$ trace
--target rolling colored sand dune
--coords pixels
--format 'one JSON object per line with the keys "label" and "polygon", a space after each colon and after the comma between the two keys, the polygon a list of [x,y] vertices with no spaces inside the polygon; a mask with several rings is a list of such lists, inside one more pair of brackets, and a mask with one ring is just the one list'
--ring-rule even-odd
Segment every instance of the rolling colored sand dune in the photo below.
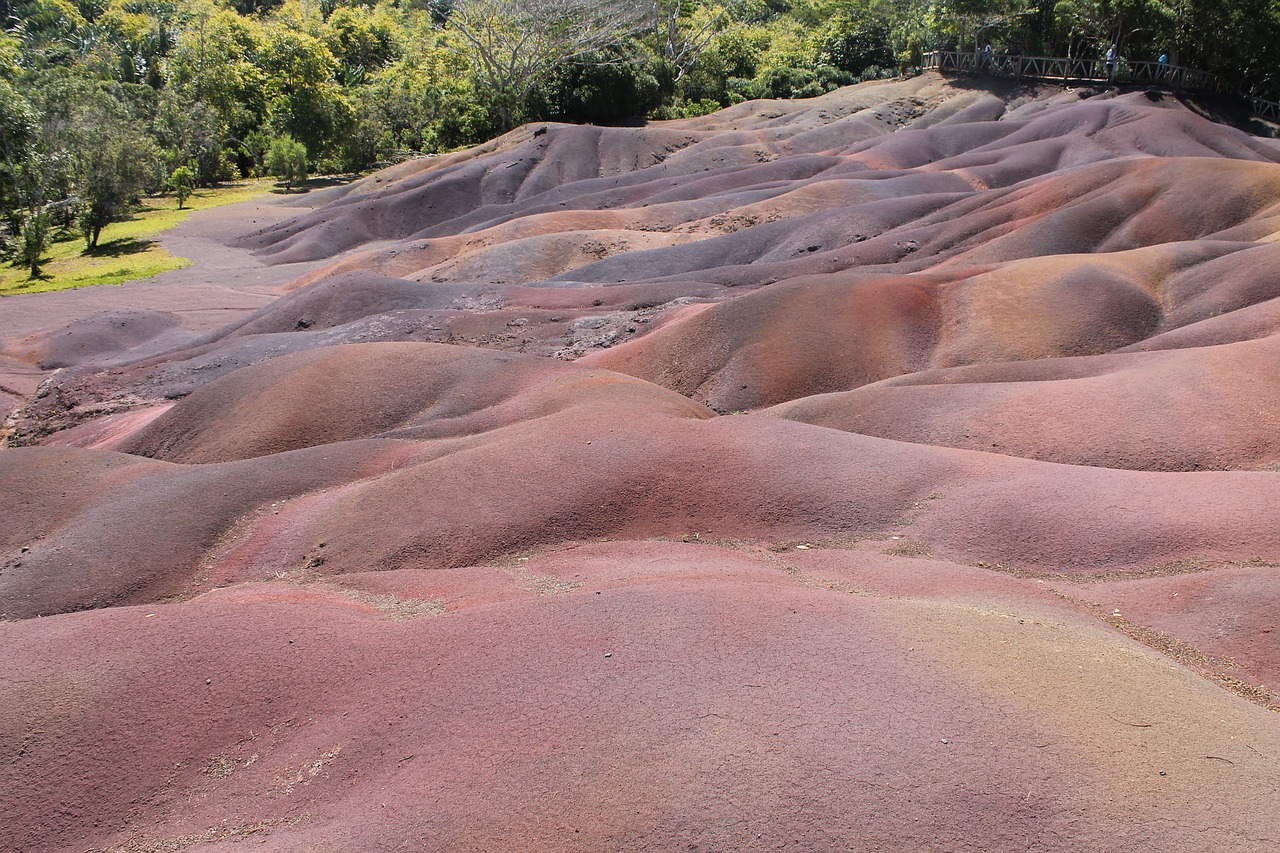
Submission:
{"label": "rolling colored sand dune", "polygon": [[238,237],[237,246],[300,271],[269,305],[235,311],[221,328],[184,327],[180,306],[126,306],[0,339],[0,357],[45,380],[11,415],[0,461],[7,506],[0,518],[0,846],[21,851],[336,850],[1261,850],[1280,844],[1280,343],[1280,145],[1158,91],[982,89],[927,76],[847,88],[810,101],[747,102],[705,117],[632,128],[527,126],[473,150],[407,162],[315,198],[313,207]]}

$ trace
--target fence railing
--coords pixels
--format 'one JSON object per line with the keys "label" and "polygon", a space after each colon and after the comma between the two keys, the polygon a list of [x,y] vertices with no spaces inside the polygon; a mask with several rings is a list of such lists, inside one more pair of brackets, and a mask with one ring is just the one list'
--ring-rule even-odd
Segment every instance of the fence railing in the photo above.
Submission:
{"label": "fence railing", "polygon": [[[988,55],[978,52],[933,51],[923,55],[923,69],[943,72],[988,74],[1017,80],[1032,79],[1068,83],[1085,82],[1149,83],[1179,90],[1203,91],[1219,94],[1231,94],[1234,89],[1221,78],[1205,71],[1157,62],[1118,60],[1109,68],[1105,59],[1028,56]],[[1280,122],[1280,104],[1246,94],[1254,115]]]}
{"label": "fence railing", "polygon": [[1269,119],[1273,121],[1280,122],[1280,103],[1265,100],[1254,96],[1250,96],[1253,114],[1258,117]]}

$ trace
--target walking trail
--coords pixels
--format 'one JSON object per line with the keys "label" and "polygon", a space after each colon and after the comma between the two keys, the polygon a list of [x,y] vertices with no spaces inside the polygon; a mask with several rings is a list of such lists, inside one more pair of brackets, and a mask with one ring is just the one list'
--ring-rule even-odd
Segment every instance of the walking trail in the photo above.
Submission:
{"label": "walking trail", "polygon": [[320,262],[306,262],[269,265],[247,250],[226,245],[240,235],[304,213],[308,201],[297,197],[264,196],[254,200],[193,212],[187,220],[155,238],[168,252],[191,261],[189,266],[117,285],[103,285],[48,292],[14,295],[0,299],[0,410],[6,415],[32,394],[51,371],[40,367],[40,353],[34,341],[76,322],[108,312],[139,309],[173,314],[183,329],[202,333],[240,318],[278,298],[287,284]]}

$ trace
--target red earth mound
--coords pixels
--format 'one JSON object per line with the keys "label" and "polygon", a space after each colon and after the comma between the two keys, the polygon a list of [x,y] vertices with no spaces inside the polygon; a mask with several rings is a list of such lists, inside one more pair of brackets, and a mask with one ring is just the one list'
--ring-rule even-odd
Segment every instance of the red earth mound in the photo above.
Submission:
{"label": "red earth mound", "polygon": [[194,392],[119,446],[125,452],[182,463],[222,462],[368,437],[435,438],[475,435],[526,420],[544,419],[569,413],[587,420],[594,411],[575,412],[580,406],[622,417],[711,417],[710,413],[680,395],[625,376],[578,369],[564,363],[496,351],[434,344],[384,343],[329,347],[277,359],[235,372]]}
{"label": "red earth mound", "polygon": [[5,722],[6,823],[18,848],[162,849],[261,841],[267,849],[670,849],[676,847],[998,849],[1134,849],[1156,844],[1188,850],[1237,850],[1276,832],[1274,756],[1280,748],[1272,714],[1242,702],[1225,702],[1218,689],[1029,586],[983,591],[981,607],[920,591],[905,596],[855,589],[873,576],[846,563],[788,566],[789,559],[680,543],[612,543],[493,568],[399,575],[375,594],[353,585],[273,582],[219,591],[182,604],[119,608],[3,626]]}
{"label": "red earth mound", "polygon": [[107,297],[28,296],[0,325],[0,394],[15,405],[0,463],[7,501],[0,527],[0,825],[12,850],[211,850],[242,841],[275,851],[715,849],[1121,850],[1256,851],[1280,839],[1276,605],[1280,600],[1280,420],[1278,397],[1280,148],[1168,95],[953,83],[927,75],[850,87],[810,101],[750,101],[704,117],[631,128],[528,126],[472,150],[408,162],[315,197],[311,208],[243,224],[267,282],[250,287],[251,263],[227,248],[223,306],[208,301],[221,266],[192,281]]}
{"label": "red earth mound", "polygon": [[819,425],[898,440],[981,450],[995,448],[1003,453],[1072,464],[1153,470],[1187,470],[1261,467],[1280,463],[1280,386],[1280,339],[1272,337],[1217,347],[1081,359],[1076,372],[1064,364],[1044,377],[1043,362],[1010,362],[926,372],[853,391],[808,397],[771,409],[772,414]]}

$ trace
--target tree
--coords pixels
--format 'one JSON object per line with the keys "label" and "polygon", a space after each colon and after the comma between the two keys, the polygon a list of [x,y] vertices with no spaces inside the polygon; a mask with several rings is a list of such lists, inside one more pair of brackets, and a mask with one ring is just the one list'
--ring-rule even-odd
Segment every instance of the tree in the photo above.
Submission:
{"label": "tree", "polygon": [[147,181],[151,158],[144,153],[155,145],[131,135],[122,135],[106,138],[82,154],[79,184],[82,207],[79,224],[86,241],[86,252],[96,250],[103,227],[129,215]]}
{"label": "tree", "polygon": [[46,216],[47,228],[69,225],[75,216],[76,174],[77,154],[85,145],[89,137],[83,117],[86,105],[93,97],[94,85],[67,68],[56,67],[29,74],[22,82],[25,97],[37,119],[31,128],[25,149],[16,160],[10,162],[22,211],[19,217],[23,224],[40,215]]}
{"label": "tree", "polygon": [[30,278],[34,279],[40,276],[40,268],[44,251],[48,248],[50,227],[49,216],[45,211],[39,211],[29,217],[22,228],[20,252],[21,258],[30,271]]}
{"label": "tree", "polygon": [[150,133],[165,151],[166,165],[170,170],[183,166],[190,166],[194,173],[193,186],[212,186],[222,181],[235,178],[234,157],[227,149],[226,144],[234,139],[224,119],[209,103],[193,99],[191,90],[169,87],[159,93],[154,117],[151,122]]}
{"label": "tree", "polygon": [[269,174],[280,178],[285,184],[286,190],[292,189],[293,185],[305,182],[308,174],[307,149],[303,144],[289,137],[279,137],[272,141],[266,156],[265,166]]}
{"label": "tree", "polygon": [[38,122],[36,113],[16,89],[0,78],[0,222],[11,235],[17,235],[21,228],[24,204],[20,174],[20,165],[29,158]]}
{"label": "tree", "polygon": [[259,66],[265,75],[265,88],[268,99],[267,123],[275,135],[291,137],[303,143],[309,151],[317,156],[336,147],[349,129],[352,119],[351,105],[334,79],[338,64],[326,45],[312,36],[279,25],[268,29],[270,36],[263,46],[258,59]]}
{"label": "tree", "polygon": [[175,169],[171,174],[169,180],[169,185],[174,192],[177,200],[179,210],[183,209],[186,200],[191,194],[195,178],[195,173],[189,166],[183,165]]}
{"label": "tree", "polygon": [[504,129],[498,126],[472,76],[460,36],[450,30],[433,30],[423,34],[414,51],[370,76],[367,83],[353,92],[359,132],[349,135],[353,142],[365,137],[363,144],[377,150],[377,156],[385,157],[398,150],[441,151],[484,141]]}
{"label": "tree", "polygon": [[227,9],[208,10],[197,7],[197,11],[178,34],[175,45],[167,61],[167,90],[175,93],[174,100],[181,107],[188,105],[206,105],[214,111],[221,129],[231,136],[242,138],[264,122],[267,108],[266,73],[256,64],[267,38],[262,28],[254,19],[241,18]]}
{"label": "tree", "polygon": [[537,97],[545,99],[545,113],[554,120],[571,121],[609,122],[645,116],[661,104],[665,96],[672,95],[674,80],[661,81],[655,73],[654,63],[651,57],[628,55],[614,48],[608,55],[591,54],[550,73],[537,91]]}
{"label": "tree", "polygon": [[890,24],[885,18],[875,14],[865,3],[862,9],[846,9],[832,16],[815,35],[817,61],[853,75],[860,75],[870,67],[889,68],[895,64],[896,58],[891,42]]}
{"label": "tree", "polygon": [[456,0],[449,16],[449,25],[463,37],[472,61],[472,72],[483,89],[491,93],[502,126],[513,127],[519,106],[544,75],[590,53],[619,43],[653,26],[655,10],[652,4],[635,0]]}
{"label": "tree", "polygon": [[1244,89],[1264,93],[1264,97],[1280,98],[1280,5],[1273,0],[1178,0],[1171,4],[1175,35],[1174,43],[1166,46],[1179,53],[1179,63],[1217,73]]}
{"label": "tree", "polygon": [[711,6],[691,0],[659,0],[656,11],[658,40],[661,48],[661,55],[676,69],[675,82],[679,82],[687,75],[703,52],[724,28],[734,23],[731,13],[742,4],[742,0],[728,0],[721,6]]}
{"label": "tree", "polygon": [[964,50],[966,37],[972,37],[972,49],[975,54],[982,48],[982,43],[990,41],[992,32],[1015,25],[1020,18],[1030,13],[1030,0],[946,0],[942,5],[943,13],[950,22],[952,30],[958,39],[960,49]]}
{"label": "tree", "polygon": [[340,82],[349,85],[362,83],[368,75],[399,58],[401,51],[392,28],[386,18],[369,16],[366,10],[357,11],[346,6],[335,11],[327,20],[324,35],[324,42],[338,63]]}
{"label": "tree", "polygon": [[239,14],[243,15],[264,14],[282,4],[283,0],[231,0],[230,4]]}
{"label": "tree", "polygon": [[106,8],[93,19],[93,25],[101,36],[99,40],[105,49],[103,58],[109,73],[113,73],[123,82],[143,82],[158,90],[163,84],[162,63],[172,48],[179,10],[179,0],[106,0],[98,5]]}
{"label": "tree", "polygon": [[[9,78],[17,74],[20,68],[21,45],[17,40],[3,33],[0,33],[0,79]],[[0,23],[5,24],[9,22],[7,17],[0,17]]]}

